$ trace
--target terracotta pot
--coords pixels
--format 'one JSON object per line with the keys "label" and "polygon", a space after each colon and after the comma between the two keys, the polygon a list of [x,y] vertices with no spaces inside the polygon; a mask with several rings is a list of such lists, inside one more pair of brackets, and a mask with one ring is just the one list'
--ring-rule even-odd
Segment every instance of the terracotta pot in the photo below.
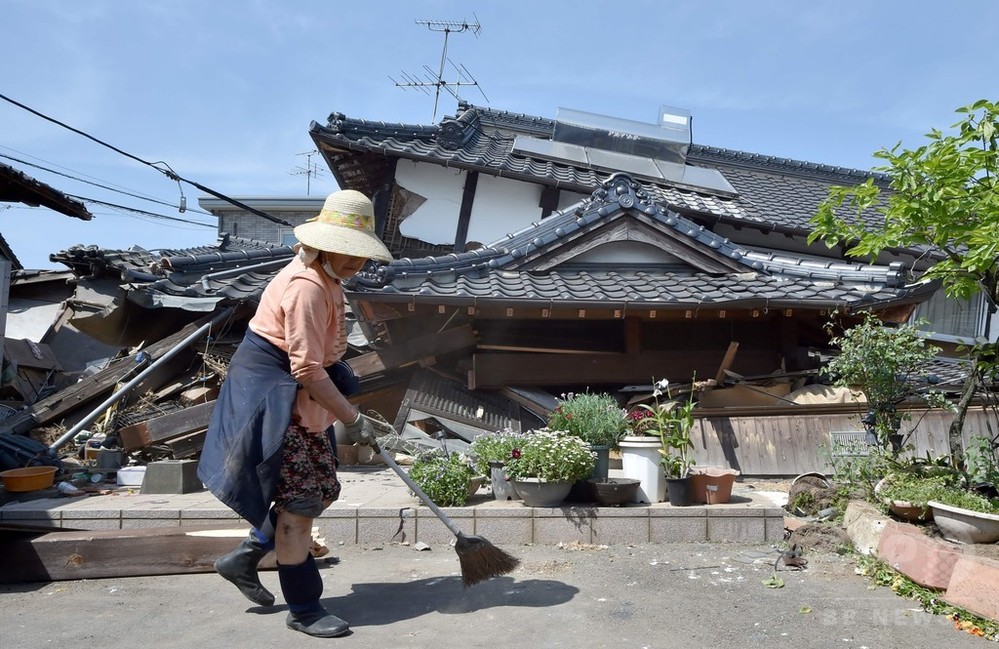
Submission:
{"label": "terracotta pot", "polygon": [[690,476],[692,481],[691,490],[691,501],[695,504],[721,504],[729,502],[735,478],[741,473],[737,470],[728,468],[709,466],[703,467],[692,467]]}
{"label": "terracotta pot", "polygon": [[910,522],[925,522],[933,520],[933,511],[928,505],[925,507],[918,507],[907,501],[893,500],[888,503],[889,511],[901,519]]}

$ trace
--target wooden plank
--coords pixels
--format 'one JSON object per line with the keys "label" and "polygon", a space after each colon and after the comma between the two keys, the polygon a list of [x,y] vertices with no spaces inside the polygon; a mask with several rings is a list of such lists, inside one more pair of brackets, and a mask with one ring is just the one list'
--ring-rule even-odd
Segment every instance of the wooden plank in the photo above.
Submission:
{"label": "wooden plank", "polygon": [[207,428],[175,439],[169,440],[163,444],[172,450],[173,459],[184,459],[193,457],[199,453],[203,448],[207,432]]}
{"label": "wooden plank", "polygon": [[715,385],[722,385],[726,378],[726,372],[730,369],[739,346],[739,342],[731,341],[728,347],[721,363],[715,376]]}
{"label": "wooden plank", "polygon": [[[0,544],[0,553],[5,559],[0,565],[0,583],[4,583],[198,573],[214,571],[213,562],[220,556],[230,551],[249,531],[248,527],[205,526],[201,527],[147,528],[130,530],[68,531],[52,532],[28,539],[15,540]],[[273,555],[264,558],[261,568],[274,568]]]}
{"label": "wooden plank", "polygon": [[[136,370],[136,363],[132,356],[112,362],[108,367],[61,390],[49,397],[40,400],[30,408],[20,412],[0,422],[0,433],[24,433],[32,428],[62,419],[73,412],[83,408],[89,403],[110,394],[118,382]],[[163,356],[210,319],[209,317],[186,326],[176,333],[152,344],[145,351],[155,360]]]}
{"label": "wooden plank", "polygon": [[127,451],[132,451],[182,436],[207,427],[216,401],[210,401],[156,417],[140,423],[125,427],[119,430],[122,446]]}
{"label": "wooden plank", "polygon": [[[646,352],[639,354],[579,354],[497,353],[473,354],[472,361],[476,389],[501,387],[508,384],[531,386],[570,384],[612,384],[647,383],[654,377],[662,379],[664,368],[669,368],[669,379],[674,382],[688,380],[692,375],[706,376],[718,366],[720,352],[712,350],[678,350],[663,352]],[[739,357],[743,364],[753,366],[772,366],[772,355],[768,350],[746,352]]]}
{"label": "wooden plank", "polygon": [[345,360],[359,379],[384,372],[386,368],[385,365],[377,352],[371,352]]}

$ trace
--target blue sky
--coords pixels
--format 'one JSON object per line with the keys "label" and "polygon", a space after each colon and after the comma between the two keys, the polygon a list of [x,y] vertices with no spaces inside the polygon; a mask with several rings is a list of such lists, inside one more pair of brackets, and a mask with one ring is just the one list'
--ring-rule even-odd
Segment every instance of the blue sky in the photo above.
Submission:
{"label": "blue sky", "polygon": [[[980,98],[996,99],[999,59],[994,30],[999,21],[999,3],[989,0],[877,2],[872,0],[521,1],[479,2],[440,0],[337,2],[333,0],[175,0],[156,2],[121,0],[0,0],[0,93],[148,161],[164,161],[180,175],[231,196],[305,196],[307,177],[291,173],[307,164],[308,126],[335,111],[370,120],[432,123],[433,97],[395,87],[390,78],[438,66],[443,38],[415,20],[480,21],[481,34],[451,34],[448,56],[472,72],[489,101],[473,88],[461,88],[464,100],[501,109],[553,118],[561,106],[653,123],[661,103],[690,109],[695,143],[861,169],[874,166],[873,152],[901,141],[908,148],[919,146],[930,127],[944,129],[957,120],[954,109]],[[196,212],[201,192],[5,102],[0,103],[0,159],[65,192],[215,226],[211,218]],[[88,223],[21,204],[0,204],[1,231],[26,268],[59,268],[47,256],[76,244],[116,248],[180,248],[213,243],[214,229],[89,205],[96,218]],[[19,160],[165,203],[150,202],[25,165]],[[328,172],[311,183],[311,195],[320,197],[337,188]],[[454,114],[456,101],[445,93],[436,116]],[[176,210],[182,189],[189,211]]]}

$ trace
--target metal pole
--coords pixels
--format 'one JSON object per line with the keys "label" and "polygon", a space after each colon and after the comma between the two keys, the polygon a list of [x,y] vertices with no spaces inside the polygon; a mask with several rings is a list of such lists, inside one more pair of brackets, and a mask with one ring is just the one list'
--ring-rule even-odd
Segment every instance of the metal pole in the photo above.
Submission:
{"label": "metal pole", "polygon": [[49,452],[54,453],[61,447],[95,420],[112,405],[120,399],[152,372],[200,338],[213,327],[231,314],[233,308],[229,307],[220,312],[207,323],[183,340],[146,368],[113,394],[83,419],[65,433],[49,447]]}

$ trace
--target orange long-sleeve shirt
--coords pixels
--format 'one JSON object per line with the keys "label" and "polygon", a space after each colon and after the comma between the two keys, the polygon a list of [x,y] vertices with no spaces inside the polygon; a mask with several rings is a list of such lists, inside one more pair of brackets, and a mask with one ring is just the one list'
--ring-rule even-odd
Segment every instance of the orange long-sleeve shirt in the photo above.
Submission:
{"label": "orange long-sleeve shirt", "polygon": [[[299,384],[306,385],[318,380],[329,380],[325,367],[333,364],[343,356],[347,346],[344,297],[340,283],[327,275],[316,262],[308,267],[296,257],[276,275],[263,292],[259,306],[249,325],[252,330],[287,353],[290,359],[291,373]],[[299,390],[291,413],[306,430],[318,432],[327,429],[337,418],[311,398],[306,390]]]}

